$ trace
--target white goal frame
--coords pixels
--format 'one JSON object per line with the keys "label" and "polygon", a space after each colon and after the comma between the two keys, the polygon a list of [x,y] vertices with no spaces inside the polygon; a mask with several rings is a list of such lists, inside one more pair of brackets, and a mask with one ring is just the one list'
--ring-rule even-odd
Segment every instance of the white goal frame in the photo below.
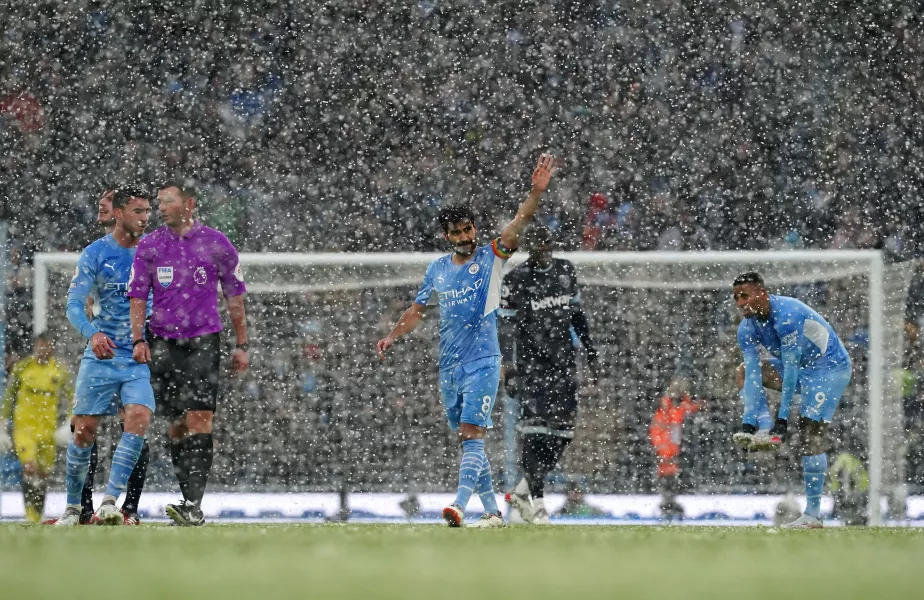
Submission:
{"label": "white goal frame", "polygon": [[[636,265],[660,264],[683,265],[781,263],[849,261],[866,266],[868,276],[869,338],[868,394],[869,468],[868,515],[870,525],[880,525],[882,521],[884,432],[883,426],[884,336],[884,262],[882,252],[873,250],[804,250],[800,251],[721,251],[685,252],[563,252],[555,255],[573,262],[576,266],[613,264]],[[240,257],[242,266],[367,266],[386,265],[419,266],[420,276],[412,279],[377,280],[374,284],[363,283],[349,287],[415,284],[421,280],[427,264],[443,254],[433,253],[242,253]],[[77,263],[78,253],[36,253],[34,260],[33,313],[33,331],[38,333],[46,329],[48,322],[49,269],[53,266],[73,268]],[[280,293],[306,290],[305,285],[276,284],[248,285],[249,293]],[[643,286],[652,287],[650,283],[619,282],[627,287]],[[583,279],[581,283],[593,285],[595,281]],[[820,279],[811,275],[810,280]]]}

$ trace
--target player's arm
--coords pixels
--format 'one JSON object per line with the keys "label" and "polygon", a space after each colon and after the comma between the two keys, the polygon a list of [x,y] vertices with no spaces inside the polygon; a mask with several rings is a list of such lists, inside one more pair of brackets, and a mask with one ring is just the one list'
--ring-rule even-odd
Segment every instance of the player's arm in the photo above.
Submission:
{"label": "player's arm", "polygon": [[501,234],[500,239],[501,244],[508,250],[513,250],[518,247],[520,237],[536,212],[541,195],[548,187],[551,177],[554,172],[554,158],[549,154],[542,154],[532,175],[532,188],[527,198],[520,206],[514,219],[506,225]]}
{"label": "player's arm", "polygon": [[598,365],[597,367],[598,354],[592,339],[586,314],[580,302],[580,294],[575,286],[575,291],[571,301],[571,325],[574,331],[585,350],[589,367],[595,380],[598,376]]}
{"label": "player's arm", "polygon": [[402,315],[389,334],[378,342],[376,347],[379,358],[384,360],[386,351],[402,336],[413,331],[424,317],[427,305],[434,291],[434,271],[436,263],[429,264],[415,300],[411,305]]}
{"label": "player's arm", "polygon": [[[744,414],[757,415],[758,411],[757,407],[766,402],[766,393],[764,389],[759,352],[751,331],[743,321],[738,330],[738,344],[742,354],[745,370],[745,377],[742,393],[745,404]],[[757,425],[756,421],[750,425]]]}
{"label": "player's arm", "polygon": [[89,250],[85,249],[80,256],[75,274],[69,288],[66,309],[66,316],[71,325],[90,341],[91,350],[98,359],[108,359],[114,356],[115,343],[103,333],[89,320],[86,309],[87,299],[96,284],[97,268],[96,260],[90,254]]}
{"label": "player's arm", "polygon": [[71,441],[72,435],[70,427],[71,415],[75,391],[70,372],[63,367],[59,367],[59,381],[61,382],[59,386],[59,412],[64,414],[65,417],[54,433],[55,444],[61,447],[66,446]]}
{"label": "player's arm", "polygon": [[413,331],[422,320],[425,314],[426,306],[415,301],[402,315],[399,319],[397,323],[386,337],[379,341],[377,345],[377,351],[380,359],[384,359],[386,351],[393,345],[398,338]]}
{"label": "player's arm", "polygon": [[149,346],[145,340],[144,327],[148,312],[148,303],[152,288],[150,263],[146,258],[145,238],[139,242],[132,265],[126,294],[130,300],[130,317],[131,337],[133,345],[133,359],[139,363],[149,363],[151,359]]}
{"label": "player's arm", "polygon": [[781,342],[781,356],[783,369],[780,405],[777,417],[777,423],[774,428],[774,433],[785,434],[785,422],[788,422],[791,404],[798,381],[802,351],[803,332],[804,318],[797,318],[793,316],[790,324],[782,327],[778,332]]}
{"label": "player's arm", "polygon": [[18,394],[21,380],[22,366],[23,363],[20,361],[13,366],[7,379],[6,383],[6,387],[3,398],[2,405],[0,405],[0,419],[4,422],[11,417],[14,409],[16,398]]}

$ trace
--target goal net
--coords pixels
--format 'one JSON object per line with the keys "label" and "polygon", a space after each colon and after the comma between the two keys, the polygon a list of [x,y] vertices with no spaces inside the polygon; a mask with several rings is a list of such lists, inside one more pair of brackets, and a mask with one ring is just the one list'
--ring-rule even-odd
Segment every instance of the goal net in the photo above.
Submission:
{"label": "goal net", "polygon": [[[682,432],[681,482],[684,493],[801,493],[801,464],[793,443],[776,455],[744,455],[729,438],[740,424],[741,409],[733,374],[741,359],[736,344],[737,314],[730,296],[730,283],[740,272],[759,270],[773,293],[798,297],[820,312],[835,328],[854,360],[854,376],[830,428],[834,453],[849,452],[867,463],[870,479],[870,506],[877,506],[883,495],[901,489],[904,481],[902,404],[895,370],[902,366],[904,309],[912,269],[909,264],[886,264],[876,251],[800,251],[796,252],[613,253],[560,253],[577,265],[584,307],[601,356],[602,376],[596,387],[582,381],[577,433],[563,460],[562,473],[581,480],[589,491],[604,493],[648,493],[657,491],[657,460],[649,440],[649,425],[661,397],[672,382],[688,390],[703,408],[688,418]],[[438,316],[433,313],[381,363],[373,348],[412,300],[431,254],[246,254],[241,256],[248,284],[251,369],[243,379],[224,378],[216,424],[216,456],[210,488],[249,491],[448,491],[456,485],[457,445],[444,424],[437,383]],[[84,344],[64,320],[64,304],[76,254],[38,254],[35,262],[34,325],[57,336],[59,355],[78,358]],[[147,490],[174,486],[165,449],[156,442]],[[489,452],[499,481],[504,481],[503,435],[490,435]],[[503,398],[499,398],[494,420],[503,425]],[[157,418],[153,441],[163,432],[163,421]],[[879,512],[871,509],[872,522],[878,522]]]}

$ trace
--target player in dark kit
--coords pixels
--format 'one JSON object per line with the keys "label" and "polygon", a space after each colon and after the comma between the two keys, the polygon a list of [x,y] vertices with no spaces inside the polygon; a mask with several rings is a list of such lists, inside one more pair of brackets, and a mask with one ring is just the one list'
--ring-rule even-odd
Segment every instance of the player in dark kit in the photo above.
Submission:
{"label": "player in dark kit", "polygon": [[[224,329],[218,309],[218,284],[226,299],[237,344],[231,356],[232,369],[236,374],[248,368],[247,337],[244,303],[245,284],[236,249],[221,232],[202,225],[194,220],[195,196],[178,184],[168,181],[158,192],[159,209],[165,224],[140,241],[133,264],[127,294],[131,299],[131,321],[134,358],[138,363],[151,363],[151,382],[158,405],[171,421],[169,432],[172,463],[184,498],[182,503],[166,505],[167,515],[180,525],[197,526],[204,523],[201,505],[213,459],[212,423],[217,403],[220,366],[220,332]],[[154,296],[148,335],[144,335],[145,307],[150,290]]]}
{"label": "player in dark kit", "polygon": [[535,224],[527,234],[525,244],[529,252],[529,259],[506,275],[502,289],[501,314],[504,319],[501,338],[504,357],[505,385],[508,394],[519,399],[521,418],[518,428],[522,436],[521,466],[525,475],[506,496],[507,502],[517,509],[525,521],[545,525],[549,519],[544,502],[544,479],[555,466],[573,437],[577,410],[577,393],[575,336],[585,350],[592,375],[596,379],[597,353],[592,342],[586,317],[580,303],[580,293],[573,263],[552,257],[554,242],[549,228]]}

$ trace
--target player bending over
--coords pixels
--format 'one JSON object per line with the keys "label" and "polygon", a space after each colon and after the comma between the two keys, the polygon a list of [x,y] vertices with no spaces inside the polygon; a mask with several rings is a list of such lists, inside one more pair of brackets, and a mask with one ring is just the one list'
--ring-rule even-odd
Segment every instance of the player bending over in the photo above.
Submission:
{"label": "player bending over", "polygon": [[521,466],[525,475],[505,497],[527,523],[548,524],[549,516],[544,501],[544,480],[557,464],[573,437],[578,404],[577,395],[575,336],[587,354],[588,364],[595,380],[597,356],[590,334],[587,319],[580,302],[580,291],[572,262],[552,256],[554,240],[548,227],[536,224],[527,232],[524,242],[530,258],[505,276],[502,293],[500,314],[503,318],[501,336],[505,360],[505,383],[508,393],[519,400],[521,420],[518,425],[522,441]]}
{"label": "player bending over", "polygon": [[[150,217],[150,202],[141,192],[121,188],[113,194],[112,204],[116,225],[112,233],[96,241],[83,251],[68,295],[67,319],[89,341],[78,372],[73,422],[74,436],[67,449],[66,485],[67,507],[55,526],[73,526],[80,523],[81,497],[101,416],[116,414],[119,398],[124,409],[124,430],[112,458],[109,481],[97,517],[102,525],[121,525],[124,521],[123,514],[115,505],[141,455],[145,435],[155,406],[148,365],[136,363],[133,358],[129,312],[130,303],[126,291],[136,247]],[[95,289],[98,295],[99,316],[90,321],[85,314],[86,297]]]}
{"label": "player bending over", "polygon": [[516,216],[490,244],[478,247],[473,213],[468,207],[450,206],[443,209],[438,218],[446,240],[452,245],[453,252],[430,263],[415,301],[403,315],[388,336],[378,342],[377,351],[381,359],[398,338],[412,331],[420,322],[432,293],[437,293],[440,309],[440,355],[439,378],[441,397],[450,430],[458,431],[462,449],[456,500],[442,511],[443,517],[451,527],[460,527],[463,522],[465,508],[473,492],[478,491],[486,513],[469,527],[487,528],[504,527],[505,523],[497,507],[490,468],[484,445],[485,431],[492,426],[491,416],[499,383],[501,358],[497,329],[497,319],[501,290],[501,273],[503,266],[518,246],[521,234],[534,215],[541,195],[546,190],[554,170],[553,156],[543,153],[532,176],[532,188],[527,199],[521,204]]}
{"label": "player bending over", "polygon": [[[845,348],[831,326],[812,308],[793,298],[769,294],[759,273],[750,272],[738,276],[733,283],[733,298],[743,317],[738,329],[738,342],[745,362],[737,368],[736,380],[744,405],[742,430],[733,435],[733,440],[747,450],[775,449],[785,441],[792,399],[796,393],[801,394],[801,417],[799,421],[804,480],[807,500],[805,512],[800,518],[784,527],[809,529],[822,528],[820,505],[827,465],[827,430],[839,402],[851,378],[851,361]],[[771,419],[764,387],[782,392],[776,423],[770,428]],[[766,350],[772,357],[761,363],[758,344]]]}

